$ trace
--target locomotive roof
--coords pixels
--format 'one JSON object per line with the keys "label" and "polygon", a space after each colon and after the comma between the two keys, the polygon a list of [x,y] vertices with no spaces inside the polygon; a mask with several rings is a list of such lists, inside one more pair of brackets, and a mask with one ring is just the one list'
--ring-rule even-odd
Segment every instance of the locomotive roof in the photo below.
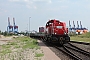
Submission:
{"label": "locomotive roof", "polygon": [[46,26],[49,26],[49,24],[53,23],[56,22],[54,23],[58,22],[58,23],[66,25],[66,23],[64,22],[60,22],[59,20],[53,19],[51,20],[49,20],[46,24]]}
{"label": "locomotive roof", "polygon": [[50,19],[47,23],[51,22],[52,24],[54,21],[61,22],[59,20],[53,19],[51,21]]}

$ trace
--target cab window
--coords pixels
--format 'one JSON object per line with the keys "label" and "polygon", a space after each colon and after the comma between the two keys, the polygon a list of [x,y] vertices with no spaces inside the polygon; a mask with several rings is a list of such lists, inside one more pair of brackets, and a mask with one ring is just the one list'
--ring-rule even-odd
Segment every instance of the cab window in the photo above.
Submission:
{"label": "cab window", "polygon": [[56,26],[56,28],[61,29],[62,29],[62,26]]}

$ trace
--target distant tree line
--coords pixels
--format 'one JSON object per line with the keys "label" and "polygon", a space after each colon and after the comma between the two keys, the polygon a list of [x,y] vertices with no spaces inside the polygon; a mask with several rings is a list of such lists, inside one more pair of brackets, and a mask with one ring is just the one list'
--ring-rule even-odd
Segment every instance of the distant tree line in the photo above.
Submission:
{"label": "distant tree line", "polygon": [[2,32],[0,29],[0,35],[8,36],[12,36],[14,34],[10,33],[6,32],[8,31]]}
{"label": "distant tree line", "polygon": [[2,32],[0,29],[0,35],[8,36],[17,35],[22,35],[20,34],[27,36],[30,34],[27,32],[21,32],[23,31],[16,33],[9,33],[6,31]]}

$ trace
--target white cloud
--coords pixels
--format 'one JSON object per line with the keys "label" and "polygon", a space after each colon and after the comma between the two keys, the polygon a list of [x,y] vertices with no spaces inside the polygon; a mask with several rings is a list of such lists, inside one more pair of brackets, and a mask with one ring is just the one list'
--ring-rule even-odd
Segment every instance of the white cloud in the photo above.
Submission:
{"label": "white cloud", "polygon": [[0,12],[5,12],[6,14],[7,10],[0,8]]}
{"label": "white cloud", "polygon": [[52,3],[52,1],[50,0],[47,2]]}
{"label": "white cloud", "polygon": [[61,3],[66,3],[64,2],[68,3],[71,1],[69,0],[59,0],[56,2]]}
{"label": "white cloud", "polygon": [[26,2],[26,7],[32,9],[30,8],[37,9],[37,7],[35,6],[33,1],[28,0],[24,0],[25,4]]}
{"label": "white cloud", "polygon": [[35,2],[43,2],[52,3],[52,1],[50,0],[32,0]]}
{"label": "white cloud", "polygon": [[36,2],[40,2],[47,3],[51,4],[53,2],[50,0],[23,0],[26,1],[27,5],[28,8],[32,8],[37,9]]}
{"label": "white cloud", "polygon": [[8,0],[12,2],[17,2],[21,0]]}
{"label": "white cloud", "polygon": [[62,9],[64,9],[68,8],[68,6],[61,6]]}
{"label": "white cloud", "polygon": [[8,12],[7,10],[0,8],[0,16],[4,16],[4,14]]}
{"label": "white cloud", "polygon": [[32,8],[36,9],[36,8],[33,3],[35,2],[32,0],[8,0],[11,2],[16,2],[25,3],[27,8]]}
{"label": "white cloud", "polygon": [[27,3],[32,2],[33,4],[32,0],[25,0],[23,1]]}
{"label": "white cloud", "polygon": [[52,2],[52,0],[8,0],[11,2],[22,2],[26,4],[26,7],[32,9],[30,8],[35,9],[37,9],[37,5],[36,7],[37,2],[41,2],[51,4]]}
{"label": "white cloud", "polygon": [[37,9],[36,5],[35,7],[34,5],[34,9]]}

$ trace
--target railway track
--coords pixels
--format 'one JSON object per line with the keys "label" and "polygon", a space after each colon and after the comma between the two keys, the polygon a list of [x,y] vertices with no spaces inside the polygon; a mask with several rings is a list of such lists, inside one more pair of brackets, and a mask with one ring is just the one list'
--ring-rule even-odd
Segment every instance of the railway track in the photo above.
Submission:
{"label": "railway track", "polygon": [[90,52],[88,52],[82,49],[77,47],[70,43],[67,43],[71,46],[75,48],[73,48],[66,46],[69,48],[79,52],[86,55],[90,57]]}
{"label": "railway track", "polygon": [[[68,43],[61,46],[63,47],[49,43],[46,43],[50,45],[49,46],[53,47],[55,49],[56,49],[57,52],[54,52],[58,55],[57,56],[60,54],[58,53],[61,52],[66,56],[69,58],[71,59],[69,60],[90,60],[90,52],[88,52],[72,44],[71,43],[71,42]],[[84,44],[87,45],[89,44]],[[76,42],[76,44],[77,44],[77,43]],[[62,58],[62,60],[63,60],[63,59]]]}
{"label": "railway track", "polygon": [[75,43],[87,45],[90,45],[90,43],[83,42],[71,41],[69,42],[74,43]]}
{"label": "railway track", "polygon": [[90,52],[88,52],[75,46],[69,43],[70,44],[64,45],[64,49],[65,48],[69,51],[76,55],[76,56],[80,58],[80,59],[77,60],[90,60]]}
{"label": "railway track", "polygon": [[62,46],[63,47],[54,46],[55,48],[63,52],[64,54],[69,55],[70,58],[73,58],[73,60],[90,60],[90,52],[84,51],[84,50],[77,47],[69,43]]}
{"label": "railway track", "polygon": [[59,50],[65,54],[67,55],[74,60],[83,60],[81,58],[77,56],[67,49],[67,47],[63,45],[63,47],[59,47],[55,46],[55,48]]}

